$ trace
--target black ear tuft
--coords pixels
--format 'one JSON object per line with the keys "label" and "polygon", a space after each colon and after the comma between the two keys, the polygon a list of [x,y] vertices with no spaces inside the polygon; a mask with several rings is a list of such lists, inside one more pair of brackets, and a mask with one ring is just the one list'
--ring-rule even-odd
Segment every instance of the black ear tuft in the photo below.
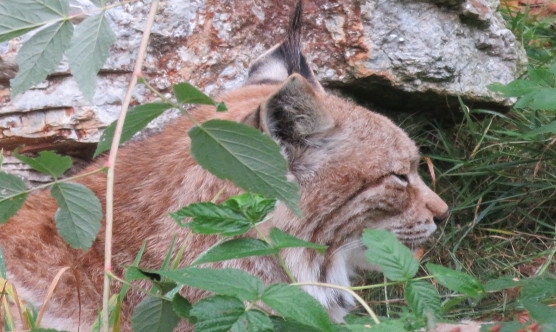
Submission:
{"label": "black ear tuft", "polygon": [[249,84],[279,83],[283,81],[292,74],[297,73],[304,77],[318,93],[324,91],[314,75],[307,60],[301,52],[302,14],[303,10],[302,1],[299,0],[296,6],[289,24],[288,33],[286,38],[282,43],[275,46],[259,57],[255,61],[250,67],[247,82]]}
{"label": "black ear tuft", "polygon": [[301,148],[314,145],[316,137],[333,127],[333,120],[321,104],[313,88],[307,80],[298,74],[294,74],[288,78],[278,91],[262,104],[260,109],[259,126],[263,131],[267,132],[281,143],[288,151],[288,148]]}

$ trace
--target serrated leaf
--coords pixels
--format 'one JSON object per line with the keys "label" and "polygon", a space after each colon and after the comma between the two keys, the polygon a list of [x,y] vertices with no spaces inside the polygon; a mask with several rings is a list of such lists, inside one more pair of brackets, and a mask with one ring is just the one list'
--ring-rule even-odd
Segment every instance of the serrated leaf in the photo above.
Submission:
{"label": "serrated leaf", "polygon": [[[190,228],[194,233],[203,234],[221,234],[227,236],[239,235],[248,231],[253,225],[241,212],[226,206],[208,202],[200,202],[191,204],[175,212],[170,214],[181,226]],[[193,221],[185,223],[181,222],[182,219],[192,217]]]}
{"label": "serrated leaf", "polygon": [[70,156],[61,156],[51,151],[40,151],[38,157],[34,158],[27,157],[16,153],[13,154],[16,158],[28,165],[35,170],[45,174],[49,175],[55,179],[61,176],[72,166],[73,162]]}
{"label": "serrated leaf", "polygon": [[336,330],[327,313],[320,303],[310,295],[298,287],[292,285],[280,284],[273,284],[266,289],[261,299],[268,306],[284,317],[295,320],[301,323],[318,329],[321,331],[334,331]]}
{"label": "serrated leaf", "polygon": [[273,325],[269,317],[264,313],[258,310],[249,310],[242,314],[238,319],[231,327],[230,332],[254,332],[273,331]]}
{"label": "serrated leaf", "polygon": [[418,316],[425,316],[428,314],[433,314],[438,317],[441,306],[440,297],[437,290],[433,287],[431,283],[423,281],[411,281],[407,283],[405,290],[405,297],[409,305]]}
{"label": "serrated leaf", "polygon": [[525,308],[529,313],[530,317],[535,321],[541,323],[542,327],[541,331],[556,331],[556,309],[538,301],[526,299],[527,300],[521,300],[519,301]]}
{"label": "serrated leaf", "polygon": [[87,18],[76,26],[71,45],[67,52],[68,59],[71,71],[81,90],[84,95],[88,100],[92,100],[95,91],[97,74],[105,62],[109,55],[109,48],[116,39],[115,35],[107,21],[106,17],[103,12]]}
{"label": "serrated leaf", "polygon": [[296,321],[289,319],[284,319],[283,317],[275,316],[270,317],[273,324],[274,332],[290,332],[294,331],[313,332],[322,332],[317,328],[311,327]]}
{"label": "serrated leaf", "polygon": [[24,181],[16,176],[0,171],[0,223],[5,223],[10,218],[17,213],[27,198],[27,190]]}
{"label": "serrated leaf", "polygon": [[[231,236],[243,234],[258,223],[263,221],[266,216],[274,207],[275,203],[275,199],[267,199],[259,195],[248,193],[234,196],[220,204],[205,202],[191,204],[169,215],[178,222],[179,226],[191,228],[193,232],[203,234],[220,234],[226,236]],[[182,222],[186,218],[194,218],[191,222]]]}
{"label": "serrated leaf", "polygon": [[538,84],[532,81],[528,80],[515,80],[505,85],[499,83],[495,83],[488,86],[491,91],[499,92],[503,94],[503,96],[508,97],[519,97],[524,95],[535,91],[541,87]]}
{"label": "serrated leaf", "polygon": [[166,271],[155,271],[165,277],[178,283],[192,287],[207,290],[218,294],[234,296],[242,300],[255,300],[262,294],[264,287],[262,281],[242,270],[236,269],[224,269],[194,268],[191,267],[183,269]]}
{"label": "serrated leaf", "polygon": [[48,74],[50,74],[59,64],[65,51],[69,47],[73,32],[73,24],[68,20],[57,22],[39,31],[23,44],[16,57],[16,62],[19,66],[19,70],[15,78],[11,80],[12,93],[12,97],[32,87],[32,86],[45,80]]}
{"label": "serrated leaf", "polygon": [[520,300],[535,300],[540,301],[544,299],[549,296],[552,296],[556,294],[556,278],[544,277],[538,277],[534,278],[530,278],[522,280],[522,287],[520,291]]}
{"label": "serrated leaf", "polygon": [[242,301],[237,298],[229,296],[216,295],[202,299],[195,304],[189,313],[196,319],[195,326],[195,332],[207,331],[214,332],[220,331],[224,332],[229,331],[245,312],[245,307]]}
{"label": "serrated leaf", "polygon": [[274,209],[276,203],[276,199],[268,199],[260,195],[249,193],[242,194],[231,197],[221,204],[234,210],[239,212],[247,218],[253,224],[263,221],[267,214]]}
{"label": "serrated leaf", "polygon": [[484,286],[485,290],[485,291],[490,292],[500,291],[501,290],[514,288],[522,285],[522,281],[510,276],[505,276],[497,279],[492,279],[487,281]]}
{"label": "serrated leaf", "polygon": [[214,100],[192,85],[186,82],[182,83],[179,83],[173,86],[173,91],[178,103],[183,104],[195,104],[212,105],[216,105],[216,102]]}
{"label": "serrated leaf", "polygon": [[449,289],[463,294],[470,297],[480,297],[484,295],[485,291],[481,283],[476,279],[468,274],[453,270],[436,264],[428,263],[426,266],[428,270],[433,276],[438,283]]}
{"label": "serrated leaf", "polygon": [[57,202],[59,207],[55,215],[55,220],[58,232],[71,247],[76,248],[88,249],[92,244],[96,237],[100,229],[102,216],[102,207],[99,200],[91,190],[81,184],[73,183],[56,183],[52,186],[51,193]]}
{"label": "serrated leaf", "polygon": [[220,102],[216,105],[217,107],[216,111],[219,112],[224,112],[228,110],[226,105],[222,102]]}
{"label": "serrated leaf", "polygon": [[263,256],[277,254],[279,250],[270,246],[265,242],[258,239],[250,238],[239,238],[220,243],[210,248],[199,256],[191,265],[195,265],[212,262],[255,256]]}
{"label": "serrated leaf", "polygon": [[[172,105],[167,103],[150,103],[141,105],[135,107],[128,112],[125,119],[120,140],[120,145],[130,139],[150,122],[159,116],[165,111],[173,107]],[[105,129],[100,139],[94,154],[94,157],[109,149],[110,149],[114,135],[116,126],[116,121],[114,121]]]}
{"label": "serrated leaf", "polygon": [[133,331],[138,332],[162,332],[171,331],[176,327],[180,320],[180,319],[174,311],[172,307],[172,302],[160,298],[156,298],[151,296],[147,296],[135,307],[132,318]]}
{"label": "serrated leaf", "polygon": [[67,16],[69,8],[69,0],[19,0],[15,1],[0,1],[0,43],[24,34],[36,28],[56,20],[60,20]]}
{"label": "serrated leaf", "polygon": [[316,250],[321,253],[324,253],[329,246],[314,243],[302,240],[282,231],[277,228],[272,228],[269,235],[271,240],[273,248],[281,249],[295,247],[300,247],[311,248]]}
{"label": "serrated leaf", "polygon": [[175,313],[180,317],[184,318],[191,319],[191,317],[190,312],[192,308],[192,304],[189,301],[179,294],[176,294],[173,298],[172,302],[172,306]]}
{"label": "serrated leaf", "polygon": [[3,252],[1,247],[0,250],[0,278],[5,279],[6,279],[7,274],[6,273],[6,267]]}
{"label": "serrated leaf", "polygon": [[195,159],[201,166],[220,178],[228,179],[248,192],[254,192],[270,198],[275,198],[282,201],[297,214],[301,216],[298,188],[296,184],[287,181],[286,176],[288,171],[287,163],[280,152],[280,147],[270,138],[254,128],[238,123],[221,120],[211,120],[193,128],[188,132],[191,139],[191,151]]}
{"label": "serrated leaf", "polygon": [[369,229],[364,231],[362,239],[363,244],[367,247],[365,254],[368,260],[373,264],[379,266],[384,275],[389,279],[393,281],[403,281],[408,280],[414,277],[418,270],[419,264],[409,249],[400,242],[392,233],[385,230],[371,230]]}

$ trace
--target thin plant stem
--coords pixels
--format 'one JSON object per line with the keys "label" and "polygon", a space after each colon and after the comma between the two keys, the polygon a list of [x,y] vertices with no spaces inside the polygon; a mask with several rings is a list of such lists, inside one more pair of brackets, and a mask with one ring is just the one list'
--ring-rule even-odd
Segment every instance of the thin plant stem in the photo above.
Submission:
{"label": "thin plant stem", "polygon": [[348,293],[353,296],[366,311],[372,319],[376,324],[380,324],[380,321],[378,317],[365,301],[364,299],[363,299],[349,287],[347,287],[336,285],[324,283],[314,282],[301,282],[299,283],[294,283],[291,285],[302,286],[316,286],[336,289],[344,291]]}
{"label": "thin plant stem", "polygon": [[159,0],[153,0],[150,9],[138,52],[137,57],[131,79],[123,101],[121,111],[116,126],[110,152],[107,163],[108,169],[107,178],[106,201],[105,247],[105,268],[103,292],[102,323],[102,331],[109,332],[109,310],[110,288],[110,274],[112,270],[111,264],[112,252],[113,211],[115,166],[118,148],[125,118],[128,109],[131,101],[133,91],[137,83],[138,77],[142,76],[141,71],[145,57],[150,34],[158,8]]}

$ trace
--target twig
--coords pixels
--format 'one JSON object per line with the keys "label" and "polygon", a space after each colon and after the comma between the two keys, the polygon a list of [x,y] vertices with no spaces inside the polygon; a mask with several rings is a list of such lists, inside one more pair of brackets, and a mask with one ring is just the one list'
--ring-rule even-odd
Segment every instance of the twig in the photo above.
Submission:
{"label": "twig", "polygon": [[367,312],[376,324],[380,324],[380,320],[374,312],[364,300],[356,293],[348,287],[330,284],[315,282],[301,282],[297,283],[293,283],[290,285],[305,286],[314,286],[330,288],[341,290],[347,292],[355,298],[359,303]]}
{"label": "twig", "polygon": [[112,270],[111,264],[112,250],[113,209],[114,184],[115,170],[115,164],[121,135],[126,114],[131,101],[133,91],[137,83],[138,77],[142,75],[141,71],[146,53],[147,46],[155,15],[157,11],[159,2],[158,0],[153,0],[150,9],[138,53],[130,83],[126,92],[122,105],[121,111],[117,122],[115,131],[107,164],[108,168],[107,178],[106,201],[105,249],[105,267],[103,297],[102,320],[102,331],[109,332],[109,310],[110,288],[110,274]]}

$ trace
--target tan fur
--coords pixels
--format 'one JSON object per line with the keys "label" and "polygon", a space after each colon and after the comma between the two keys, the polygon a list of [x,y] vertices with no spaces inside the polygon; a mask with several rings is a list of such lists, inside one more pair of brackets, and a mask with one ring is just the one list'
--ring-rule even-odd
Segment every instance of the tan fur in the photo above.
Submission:
{"label": "tan fur", "polygon": [[[301,183],[301,203],[305,219],[301,220],[283,205],[279,205],[267,227],[275,226],[303,239],[329,245],[331,249],[323,257],[307,249],[293,249],[285,252],[285,260],[299,281],[328,281],[320,266],[332,266],[335,257],[331,254],[344,244],[356,240],[364,228],[384,228],[394,232],[409,245],[421,243],[430,233],[424,227],[434,225],[433,218],[443,218],[447,209],[445,203],[424,184],[417,174],[418,150],[405,133],[384,117],[330,95],[320,94],[314,99],[331,117],[334,125],[327,132],[327,145],[305,151],[303,158],[309,159]],[[124,267],[130,265],[144,240],[148,244],[141,266],[156,268],[163,260],[173,235],[185,240],[188,230],[179,228],[166,214],[192,202],[211,200],[221,189],[223,199],[239,192],[234,186],[211,175],[195,164],[188,152],[189,139],[186,134],[192,123],[185,118],[181,118],[164,129],[163,133],[141,142],[132,143],[122,149],[117,165],[116,178],[114,241],[114,272],[121,276]],[[103,267],[103,231],[88,253],[69,248],[57,234],[52,220],[57,206],[46,191],[30,197],[20,212],[6,224],[0,227],[0,243],[5,255],[10,279],[22,294],[39,306],[50,282],[61,267],[70,266],[72,273],[66,273],[56,291],[54,300],[49,303],[48,318],[54,323],[53,327],[76,330],[78,322],[86,329],[95,317],[101,298]],[[240,121],[256,110],[279,86],[246,86],[222,97],[230,111],[216,114],[212,108],[199,108],[192,113],[200,121],[216,117]],[[227,262],[223,265],[243,268],[261,277],[267,282],[287,282],[286,278],[274,260],[265,257]],[[187,249],[183,263],[187,264],[215,241],[213,237],[187,236]],[[101,173],[83,179],[82,183],[91,188],[104,202],[105,176]],[[133,292],[124,305],[124,320],[129,319],[130,309],[141,297]],[[393,174],[408,174],[409,184],[405,185]],[[106,159],[100,158],[88,171],[101,167]],[[54,317],[69,318],[68,326],[55,321]],[[189,298],[195,302],[197,294],[189,293]],[[364,268],[359,261],[352,268]],[[330,303],[331,311],[338,304]]]}
{"label": "tan fur", "polygon": [[[436,229],[435,222],[446,218],[447,205],[424,184],[417,172],[420,156],[414,143],[403,131],[386,118],[324,92],[311,72],[305,59],[298,50],[301,8],[298,3],[288,41],[260,58],[252,71],[258,76],[256,82],[221,96],[230,111],[217,114],[212,107],[201,107],[191,112],[196,121],[218,118],[241,122],[257,128],[274,138],[281,146],[289,164],[289,178],[300,183],[302,218],[295,215],[283,204],[278,204],[269,221],[262,226],[263,231],[276,227],[305,240],[328,245],[328,251],[323,256],[310,249],[289,249],[283,251],[285,263],[299,282],[324,282],[347,286],[361,272],[372,268],[363,257],[364,249],[359,240],[364,228],[379,228],[391,231],[410,248],[419,245]],[[168,217],[168,213],[194,202],[211,200],[220,192],[220,201],[241,192],[232,183],[216,178],[196,164],[189,152],[190,143],[187,132],[193,124],[184,116],[166,127],[163,132],[143,141],[131,143],[121,149],[116,169],[113,251],[113,272],[120,277],[133,261],[144,241],[148,244],[140,265],[147,268],[159,268],[174,237],[187,248],[182,263],[184,267],[216,241],[216,237],[191,234]],[[0,227],[0,246],[4,253],[9,278],[23,298],[40,307],[50,283],[58,271],[67,265],[71,268],[61,279],[43,319],[43,326],[73,331],[89,329],[101,305],[104,247],[104,228],[87,253],[70,248],[57,233],[54,222],[56,204],[47,191],[31,195],[17,215]],[[257,257],[214,264],[214,267],[234,267],[243,269],[269,283],[290,281],[273,257]],[[352,296],[328,288],[304,287],[307,291],[325,306],[333,320],[340,321],[354,303]],[[95,192],[104,205],[106,180],[103,172],[78,180]],[[131,311],[143,295],[132,290],[124,300],[122,317],[124,331],[130,330]],[[283,84],[261,84],[276,81],[275,67],[281,63],[290,75]],[[182,294],[194,302],[206,294],[200,291],[184,289]],[[103,156],[83,172],[88,172],[102,167],[107,159]],[[296,61],[283,59],[284,54],[301,57]],[[189,331],[192,327],[183,323],[179,330]],[[116,292],[121,286],[114,282],[112,291]],[[271,68],[269,75],[265,77],[266,68]]]}

